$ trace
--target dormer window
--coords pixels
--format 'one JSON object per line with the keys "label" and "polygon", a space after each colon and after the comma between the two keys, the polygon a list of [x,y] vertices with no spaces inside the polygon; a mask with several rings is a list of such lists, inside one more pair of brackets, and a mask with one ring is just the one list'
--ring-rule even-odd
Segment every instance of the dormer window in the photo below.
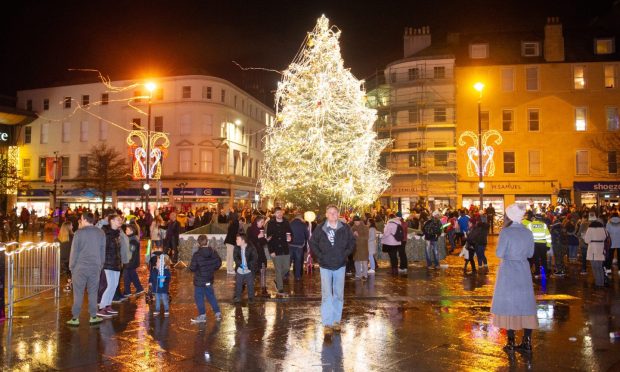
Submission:
{"label": "dormer window", "polygon": [[521,50],[522,56],[527,57],[536,57],[540,56],[540,43],[538,42],[525,41],[521,43]]}
{"label": "dormer window", "polygon": [[610,54],[614,53],[615,51],[615,46],[614,39],[612,38],[602,38],[598,39],[595,39],[595,53],[599,55]]}
{"label": "dormer window", "polygon": [[488,58],[489,54],[489,47],[488,43],[478,43],[476,44],[470,44],[469,53],[470,51],[470,58],[473,59],[483,59]]}

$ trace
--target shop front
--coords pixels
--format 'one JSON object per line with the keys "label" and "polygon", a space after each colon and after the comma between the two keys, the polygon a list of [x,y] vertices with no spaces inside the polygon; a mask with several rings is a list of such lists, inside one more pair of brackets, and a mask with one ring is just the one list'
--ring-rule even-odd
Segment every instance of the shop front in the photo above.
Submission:
{"label": "shop front", "polygon": [[[535,210],[543,208],[555,202],[554,198],[556,182],[550,181],[485,181],[485,188],[483,191],[483,205],[485,209],[491,204],[497,213],[502,213],[508,205],[515,203],[524,204],[526,208]],[[469,208],[472,204],[479,207],[480,201],[480,197],[477,181],[459,181],[457,186],[459,195],[459,205],[465,208]]]}
{"label": "shop front", "polygon": [[589,207],[596,205],[614,204],[618,205],[620,198],[620,181],[594,181],[592,182],[574,182],[573,186],[575,197],[575,203],[579,206],[585,205]]}

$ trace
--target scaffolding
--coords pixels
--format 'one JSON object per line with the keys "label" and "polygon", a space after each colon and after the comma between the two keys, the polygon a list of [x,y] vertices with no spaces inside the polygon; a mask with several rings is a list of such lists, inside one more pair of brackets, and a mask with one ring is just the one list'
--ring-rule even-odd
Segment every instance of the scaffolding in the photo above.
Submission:
{"label": "scaffolding", "polygon": [[382,153],[382,165],[392,171],[392,187],[387,195],[390,208],[400,207],[402,194],[410,194],[414,200],[424,201],[437,208],[439,203],[455,205],[456,197],[457,169],[456,164],[456,134],[454,67],[453,59],[407,59],[393,63],[383,71],[379,71],[366,80],[366,86],[369,106],[376,109],[378,116],[375,126],[378,138],[391,138],[394,142]]}

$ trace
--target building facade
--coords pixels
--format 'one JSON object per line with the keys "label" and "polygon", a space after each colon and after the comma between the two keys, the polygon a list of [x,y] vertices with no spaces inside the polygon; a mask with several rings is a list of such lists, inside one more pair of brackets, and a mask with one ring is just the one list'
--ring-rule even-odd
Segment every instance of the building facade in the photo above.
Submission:
{"label": "building facade", "polygon": [[[175,203],[177,207],[193,207],[252,203],[258,200],[257,182],[262,156],[264,127],[274,118],[273,110],[226,80],[209,76],[190,75],[161,78],[155,81],[157,87],[151,97],[150,131],[165,133],[169,140],[169,146],[161,163],[161,180],[151,180],[150,208]],[[36,112],[38,119],[20,128],[19,172],[29,188],[19,192],[16,205],[35,209],[41,212],[52,206],[54,183],[45,181],[49,159],[63,159],[57,163],[62,177],[56,184],[57,205],[98,207],[102,202],[89,190],[80,189],[80,183],[86,175],[88,154],[94,145],[104,143],[127,155],[128,165],[134,161],[127,137],[131,130],[146,130],[148,126],[149,93],[143,85],[127,81],[116,81],[107,86],[102,83],[62,86],[18,91],[18,107]],[[106,200],[122,209],[144,205],[143,180],[135,179],[127,190],[115,190]],[[126,87],[118,91],[111,87]]]}
{"label": "building facade", "polygon": [[417,203],[428,203],[432,206],[453,205],[456,201],[456,156],[455,137],[456,123],[455,119],[454,54],[444,46],[432,46],[429,26],[418,29],[406,28],[404,38],[404,58],[391,63],[381,72],[367,80],[367,93],[369,106],[378,110],[378,119],[375,125],[379,138],[392,138],[392,144],[385,149],[382,155],[382,164],[392,172],[391,186],[381,198],[381,204],[395,210],[401,210],[406,214]]}
{"label": "building facade", "polygon": [[[591,205],[600,202],[618,203],[620,184],[617,166],[617,157],[620,150],[618,112],[620,105],[620,93],[618,77],[620,60],[616,44],[617,36],[602,29],[584,32],[577,30],[565,32],[558,18],[550,17],[541,32],[525,33],[496,33],[492,35],[452,35],[459,42],[454,46],[456,55],[456,99],[457,135],[464,140],[457,150],[458,176],[458,206],[479,205],[477,136],[479,119],[481,126],[483,155],[484,205],[492,203],[497,211],[514,202],[537,207],[543,204],[562,202]],[[481,96],[472,86],[477,82],[483,82],[484,86]]]}

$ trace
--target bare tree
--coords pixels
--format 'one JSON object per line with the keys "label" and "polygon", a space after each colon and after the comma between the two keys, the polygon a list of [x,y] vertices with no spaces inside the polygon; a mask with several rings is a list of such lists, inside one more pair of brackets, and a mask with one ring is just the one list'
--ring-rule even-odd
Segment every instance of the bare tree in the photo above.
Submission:
{"label": "bare tree", "polygon": [[[591,146],[596,150],[596,154],[599,158],[599,162],[594,163],[598,165],[593,166],[593,171],[599,176],[617,179],[617,167],[618,157],[620,154],[620,133],[616,132],[613,133],[606,134],[596,137],[591,140]],[[613,160],[609,158],[610,152],[614,152],[616,168],[616,173],[610,173],[610,164]]]}
{"label": "bare tree", "polygon": [[125,188],[129,185],[129,168],[123,154],[114,148],[108,146],[104,143],[92,147],[88,157],[88,168],[86,177],[82,182],[81,187],[94,190],[97,195],[101,196],[102,202],[101,211],[104,211],[106,195],[113,191]]}

